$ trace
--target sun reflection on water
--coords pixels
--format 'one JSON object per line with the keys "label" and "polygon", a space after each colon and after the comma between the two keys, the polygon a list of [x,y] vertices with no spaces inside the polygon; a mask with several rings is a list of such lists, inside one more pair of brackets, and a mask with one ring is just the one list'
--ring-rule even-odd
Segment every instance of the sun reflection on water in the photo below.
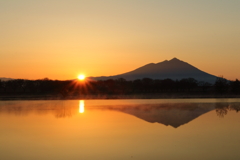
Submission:
{"label": "sun reflection on water", "polygon": [[80,100],[79,103],[79,113],[84,113],[84,100]]}

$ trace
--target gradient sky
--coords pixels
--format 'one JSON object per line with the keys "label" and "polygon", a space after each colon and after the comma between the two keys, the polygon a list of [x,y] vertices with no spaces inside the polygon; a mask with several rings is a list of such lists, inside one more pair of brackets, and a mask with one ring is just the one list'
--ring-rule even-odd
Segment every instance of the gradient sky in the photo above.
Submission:
{"label": "gradient sky", "polygon": [[31,79],[39,79],[47,77],[51,79],[58,79],[63,80],[76,78],[78,74],[83,73],[87,76],[107,76],[119,74],[127,72],[149,63],[157,63],[165,60],[169,60],[175,57],[189,63],[202,70],[217,76],[223,76],[229,79],[240,79],[240,0],[0,0],[0,77]]}

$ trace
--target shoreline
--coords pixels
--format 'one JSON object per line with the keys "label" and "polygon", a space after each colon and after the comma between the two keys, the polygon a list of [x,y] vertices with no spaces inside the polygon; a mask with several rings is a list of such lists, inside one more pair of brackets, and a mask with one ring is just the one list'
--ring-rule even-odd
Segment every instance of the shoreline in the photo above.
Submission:
{"label": "shoreline", "polygon": [[4,95],[0,95],[0,101],[15,100],[77,100],[83,99],[85,100],[90,99],[94,100],[92,99],[186,99],[207,98],[205,99],[212,98],[240,98],[240,95],[200,95],[178,94],[170,94],[172,95],[166,94],[140,94],[138,95],[92,95],[72,96],[66,96],[66,97],[50,95]]}

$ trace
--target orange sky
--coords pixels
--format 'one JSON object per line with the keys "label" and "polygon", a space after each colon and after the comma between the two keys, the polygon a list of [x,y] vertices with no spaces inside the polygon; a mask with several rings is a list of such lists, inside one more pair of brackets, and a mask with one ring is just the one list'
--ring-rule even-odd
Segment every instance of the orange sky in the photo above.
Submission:
{"label": "orange sky", "polygon": [[72,0],[37,0],[33,1],[29,0],[14,0],[8,1],[4,0],[0,0],[0,77],[32,79],[38,79],[47,77],[51,79],[58,79],[63,80],[76,78],[78,74],[83,73],[87,76],[107,76],[119,74],[127,72],[149,63],[156,63],[176,57],[181,60],[187,62],[204,71],[217,76],[222,75],[229,79],[240,79],[240,75],[238,71],[240,67],[240,9],[239,11],[240,1],[235,0],[221,1],[206,0],[198,1],[176,0],[172,1],[138,0],[123,0],[119,1],[105,0],[82,0],[78,1]]}

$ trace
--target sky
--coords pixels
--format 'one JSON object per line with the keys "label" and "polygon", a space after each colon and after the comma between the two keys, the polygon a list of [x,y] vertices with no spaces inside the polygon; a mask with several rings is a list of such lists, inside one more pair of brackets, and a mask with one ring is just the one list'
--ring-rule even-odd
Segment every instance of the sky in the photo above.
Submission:
{"label": "sky", "polygon": [[76,78],[80,74],[84,74],[87,76],[108,76],[120,74],[133,70],[149,63],[157,63],[165,60],[169,60],[175,57],[181,60],[189,63],[203,71],[218,76],[222,76],[231,80],[240,79],[240,4],[240,0],[33,0],[0,0],[0,77],[28,79],[40,79],[44,78],[64,80]]}

